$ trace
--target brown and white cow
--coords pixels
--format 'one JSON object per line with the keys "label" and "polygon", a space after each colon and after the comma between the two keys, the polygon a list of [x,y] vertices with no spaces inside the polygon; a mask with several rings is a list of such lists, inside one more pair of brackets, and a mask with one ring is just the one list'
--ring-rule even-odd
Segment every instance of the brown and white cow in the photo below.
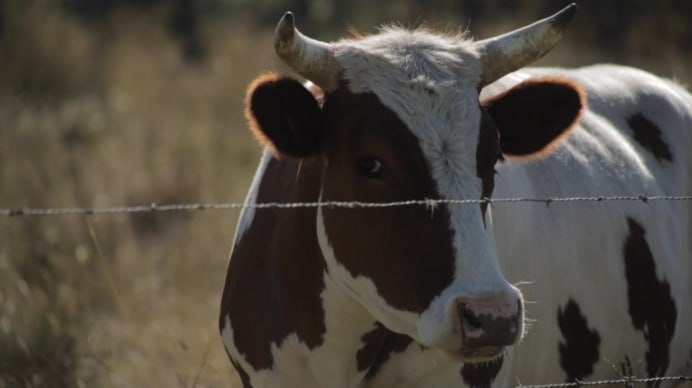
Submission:
{"label": "brown and white cow", "polygon": [[[691,209],[687,203],[573,203],[548,207],[531,204],[404,206],[373,208],[312,207],[290,208],[253,208],[260,203],[355,201],[377,203],[429,199],[478,199],[494,195],[504,197],[646,194],[690,194],[692,185],[686,147],[692,150],[692,97],[679,86],[636,70],[611,66],[572,70],[546,69],[517,70],[544,55],[556,44],[577,9],[573,4],[553,16],[508,34],[480,41],[418,29],[386,28],[376,35],[325,43],[306,37],[295,28],[292,14],[287,13],[277,26],[275,48],[280,57],[310,84],[273,74],[260,77],[249,88],[247,113],[253,132],[266,148],[239,221],[221,306],[220,327],[226,350],[246,387],[507,386],[519,383],[554,383],[594,377],[614,377],[626,360],[633,372],[652,377],[692,372]],[[525,315],[533,328],[526,336]],[[523,295],[514,284],[526,283]]]}

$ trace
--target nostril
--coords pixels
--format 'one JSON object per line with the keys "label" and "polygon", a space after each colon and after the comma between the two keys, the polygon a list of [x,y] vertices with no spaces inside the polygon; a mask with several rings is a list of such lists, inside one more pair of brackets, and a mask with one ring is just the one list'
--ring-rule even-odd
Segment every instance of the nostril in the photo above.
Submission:
{"label": "nostril", "polygon": [[502,317],[475,311],[468,308],[464,308],[459,311],[459,321],[464,346],[468,349],[487,347],[492,346],[499,347],[508,346],[514,344],[519,336],[518,329],[518,316]]}
{"label": "nostril", "polygon": [[481,320],[470,310],[466,308],[463,308],[461,315],[464,324],[467,326],[472,329],[481,329],[482,325]]}
{"label": "nostril", "polygon": [[520,336],[519,330],[521,326],[521,305],[518,310],[510,308],[511,304],[499,302],[493,303],[484,300],[460,301],[456,308],[458,329],[459,328],[463,345],[467,349],[477,349],[489,347],[498,347],[509,346],[515,343]]}

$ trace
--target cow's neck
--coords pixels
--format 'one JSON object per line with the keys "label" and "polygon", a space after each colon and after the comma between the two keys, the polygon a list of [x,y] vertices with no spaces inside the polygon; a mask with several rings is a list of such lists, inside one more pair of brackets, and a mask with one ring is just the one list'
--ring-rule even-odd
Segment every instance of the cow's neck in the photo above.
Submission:
{"label": "cow's neck", "polygon": [[[319,296],[319,302],[311,295],[287,297],[291,290],[303,288],[305,283],[317,283],[316,279],[303,278],[287,275],[285,269],[276,271],[277,282],[283,284],[282,290],[277,288],[272,298],[279,306],[277,312],[265,318],[277,325],[289,324],[292,328],[272,349],[273,365],[272,369],[279,381],[286,382],[294,381],[291,376],[301,376],[300,385],[308,387],[349,387],[362,386],[361,382],[377,356],[384,331],[372,333],[377,326],[373,317],[324,271],[320,280],[324,286],[322,290],[314,296]],[[310,257],[304,264],[314,266],[318,263],[312,261],[314,257]],[[315,272],[310,269],[310,276],[316,276]],[[333,385],[338,381],[340,385]]]}
{"label": "cow's neck", "polygon": [[375,360],[383,342],[385,330],[379,330],[375,320],[350,294],[346,289],[335,281],[329,274],[325,273],[324,279],[325,288],[321,295],[324,313],[325,331],[322,345],[313,351],[312,356],[313,371],[318,380],[326,386],[333,386],[334,381],[342,381],[344,386],[358,386]]}

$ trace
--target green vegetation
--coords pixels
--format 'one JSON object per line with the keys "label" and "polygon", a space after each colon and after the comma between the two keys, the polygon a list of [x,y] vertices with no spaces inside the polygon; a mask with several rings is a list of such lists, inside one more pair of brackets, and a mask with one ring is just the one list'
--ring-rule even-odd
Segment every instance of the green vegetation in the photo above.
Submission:
{"label": "green vegetation", "polygon": [[[506,1],[459,1],[401,2],[368,10],[371,2],[202,0],[198,1],[0,0],[0,208],[140,205],[152,203],[241,202],[260,154],[242,118],[246,84],[263,70],[287,70],[275,59],[272,49],[273,26],[284,9],[295,10],[300,28],[323,39],[334,39],[347,30],[346,22],[367,33],[380,23],[398,19],[413,25],[423,20],[438,21],[442,27],[468,25],[480,37],[518,26],[561,6],[535,0],[519,10]],[[166,387],[238,386],[238,380],[223,350],[217,328],[217,313],[237,211],[208,211],[155,214],[0,218],[0,387]],[[686,29],[692,2],[657,2],[644,14],[648,1],[627,2],[633,13],[622,36],[597,36],[601,29],[590,16],[596,15],[588,5],[564,44],[542,63],[573,65],[602,61],[624,62],[689,81],[689,51],[681,43],[692,41]],[[184,4],[191,8],[175,8],[172,4]]]}

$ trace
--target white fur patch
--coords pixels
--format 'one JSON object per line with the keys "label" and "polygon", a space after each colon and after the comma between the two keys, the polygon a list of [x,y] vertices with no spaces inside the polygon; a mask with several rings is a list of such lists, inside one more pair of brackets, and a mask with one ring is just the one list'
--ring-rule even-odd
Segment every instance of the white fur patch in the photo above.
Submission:
{"label": "white fur patch", "polygon": [[386,364],[369,384],[373,387],[399,387],[403,388],[424,387],[464,387],[463,381],[460,373],[461,365],[457,360],[453,360],[441,350],[428,348],[423,349],[415,344],[410,344],[402,353],[392,353]]}
{"label": "white fur patch", "polygon": [[[495,204],[492,210],[492,226],[498,254],[507,276],[511,282],[530,281],[523,289],[528,305],[527,316],[534,321],[531,330],[515,349],[512,362],[507,365],[516,382],[527,384],[553,383],[565,378],[559,365],[560,353],[556,344],[565,340],[556,321],[556,312],[571,298],[577,303],[590,328],[600,334],[599,359],[588,379],[618,378],[625,355],[631,361],[635,375],[646,376],[647,341],[632,325],[629,311],[623,249],[628,232],[626,218],[632,217],[641,222],[656,265],[657,278],[667,280],[678,310],[675,335],[671,342],[669,376],[683,369],[692,344],[692,331],[677,328],[692,327],[692,288],[689,276],[692,272],[692,261],[683,259],[692,257],[690,204],[653,200],[645,204],[640,202],[576,203],[546,206],[529,204]],[[577,69],[526,69],[501,79],[483,91],[490,95],[499,93],[530,77],[559,76],[575,80],[586,88],[590,106],[578,128],[546,159],[529,163],[508,160],[499,164],[494,195],[499,198],[518,197],[528,198],[633,195],[643,193],[654,196],[692,191],[692,159],[685,156],[692,147],[692,98],[668,82],[638,70],[617,66],[602,65]],[[676,159],[671,165],[658,163],[646,150],[638,151],[638,143],[628,135],[627,116],[639,112],[659,124],[663,136],[674,141],[666,141]]]}
{"label": "white fur patch", "polygon": [[295,333],[291,334],[283,340],[279,346],[272,344],[271,351],[273,362],[272,368],[257,371],[248,364],[232,343],[233,333],[231,326],[230,319],[227,318],[225,326],[222,332],[222,337],[227,350],[233,359],[248,375],[252,386],[265,388],[294,387],[319,388],[326,387],[317,382],[312,374],[308,372],[310,363],[316,361],[309,356],[310,352],[307,346],[299,340]]}
{"label": "white fur patch", "polygon": [[[297,387],[316,388],[357,386],[353,384],[347,385],[334,384],[338,381],[357,380],[361,377],[355,372],[355,357],[349,365],[343,363],[345,355],[352,355],[351,353],[343,354],[331,353],[319,350],[311,351],[298,337],[295,333],[290,334],[278,344],[271,344],[272,367],[268,369],[256,370],[249,364],[235,346],[233,342],[233,331],[230,320],[227,316],[222,333],[222,337],[225,347],[232,358],[247,374],[253,387]],[[357,346],[358,342],[352,344]]]}

